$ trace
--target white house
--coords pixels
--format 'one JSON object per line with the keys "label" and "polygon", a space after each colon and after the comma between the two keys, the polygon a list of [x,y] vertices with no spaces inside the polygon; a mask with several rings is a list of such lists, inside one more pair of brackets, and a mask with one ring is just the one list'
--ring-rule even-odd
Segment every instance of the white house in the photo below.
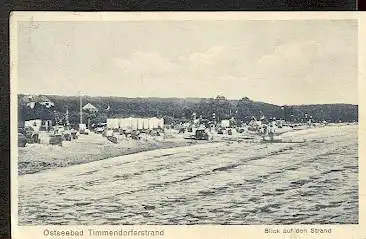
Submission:
{"label": "white house", "polygon": [[149,118],[136,118],[131,117],[127,118],[111,118],[107,119],[107,128],[112,129],[125,129],[123,130],[129,129],[136,130],[147,129],[151,129],[164,128],[164,119],[162,118],[155,118],[157,117]]}
{"label": "white house", "polygon": [[98,112],[98,110],[95,106],[90,103],[86,104],[84,107],[83,105],[83,110],[91,112]]}
{"label": "white house", "polygon": [[28,95],[23,97],[22,101],[26,103],[27,106],[33,109],[37,103],[46,107],[46,108],[50,108],[54,106],[54,102],[50,101],[46,96]]}

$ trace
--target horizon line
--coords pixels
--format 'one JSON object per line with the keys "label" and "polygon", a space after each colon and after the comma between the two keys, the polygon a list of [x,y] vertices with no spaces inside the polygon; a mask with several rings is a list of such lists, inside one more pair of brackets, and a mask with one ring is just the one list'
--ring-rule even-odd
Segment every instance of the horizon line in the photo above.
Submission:
{"label": "horizon line", "polygon": [[137,96],[133,97],[129,96],[123,96],[111,95],[107,96],[97,95],[90,95],[86,94],[76,95],[54,94],[50,93],[22,93],[18,92],[17,95],[25,95],[52,96],[73,97],[78,97],[82,96],[87,97],[92,97],[90,98],[97,97],[103,98],[112,97],[122,98],[133,99],[137,99],[135,98],[144,99],[154,98],[165,99],[214,99],[219,96],[223,96],[227,99],[225,100],[233,101],[237,101],[246,98],[254,102],[265,103],[274,105],[279,106],[291,106],[312,105],[322,105],[341,104],[354,105],[358,106],[359,105],[358,101],[356,104],[354,103],[337,102],[327,103],[300,103],[296,104],[293,103],[289,104],[289,103],[285,104],[271,103],[265,101],[254,99],[250,97],[246,96],[244,96],[240,98],[229,98],[222,94],[219,94],[214,97],[210,97],[188,96],[182,97],[172,96],[166,96],[162,97],[156,96]]}

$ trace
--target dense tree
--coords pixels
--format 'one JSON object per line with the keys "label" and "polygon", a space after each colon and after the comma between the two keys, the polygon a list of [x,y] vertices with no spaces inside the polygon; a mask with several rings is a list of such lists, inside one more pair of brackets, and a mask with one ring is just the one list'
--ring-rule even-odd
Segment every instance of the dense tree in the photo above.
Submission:
{"label": "dense tree", "polygon": [[[98,109],[98,113],[92,113],[84,112],[84,124],[90,118],[91,124],[101,122],[105,122],[107,118],[114,117],[163,117],[169,122],[179,122],[186,121],[192,118],[192,114],[196,113],[197,117],[201,116],[206,119],[212,120],[212,114],[216,113],[216,119],[227,119],[233,117],[238,120],[244,121],[249,121],[253,116],[259,118],[263,115],[267,117],[275,117],[287,120],[300,121],[304,119],[306,113],[316,121],[321,121],[326,120],[330,122],[347,121],[358,121],[358,106],[347,104],[305,105],[296,106],[292,105],[281,106],[260,102],[253,101],[247,97],[237,100],[229,100],[223,96],[218,96],[214,98],[205,99],[193,98],[180,99],[176,98],[135,98],[113,97],[91,97],[85,96],[83,99],[83,105],[90,103]],[[79,111],[80,107],[79,97],[75,96],[71,97],[61,96],[46,96],[54,103],[54,107],[47,108],[39,104],[37,104],[31,109],[23,99],[23,95],[19,95],[19,104],[18,112],[20,121],[32,119],[49,119],[54,120],[58,117],[64,116],[68,108],[69,120],[72,125],[78,124],[80,115]]]}

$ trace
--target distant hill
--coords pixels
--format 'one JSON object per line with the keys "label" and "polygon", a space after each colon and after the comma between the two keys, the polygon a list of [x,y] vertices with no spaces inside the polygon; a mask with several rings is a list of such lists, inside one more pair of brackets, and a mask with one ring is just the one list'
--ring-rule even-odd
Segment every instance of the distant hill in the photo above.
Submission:
{"label": "distant hill", "polygon": [[[83,113],[85,119],[90,118],[92,122],[105,122],[108,117],[151,117],[155,116],[159,117],[163,117],[169,122],[174,122],[187,120],[191,118],[193,112],[204,118],[212,119],[212,114],[216,113],[216,118],[221,119],[232,117],[244,121],[249,121],[253,116],[258,118],[262,116],[280,118],[288,120],[295,120],[300,121],[305,118],[305,114],[312,117],[315,121],[321,121],[336,122],[340,121],[347,122],[358,121],[358,106],[349,104],[329,104],[307,105],[294,105],[282,106],[261,102],[253,101],[246,97],[239,100],[229,100],[222,96],[214,98],[158,98],[154,97],[148,98],[105,97],[97,97],[83,96],[83,105],[89,103],[93,105],[98,109],[98,113],[88,114],[88,112]],[[29,97],[25,95],[18,95],[19,103],[19,120],[21,121],[38,118],[62,121],[67,109],[68,109],[70,123],[75,124],[79,122],[79,107],[80,105],[78,96],[69,96],[47,95],[46,98],[55,104],[52,108],[47,108],[43,105],[36,102],[33,108],[29,107]],[[39,96],[32,98],[36,99],[43,98]]]}

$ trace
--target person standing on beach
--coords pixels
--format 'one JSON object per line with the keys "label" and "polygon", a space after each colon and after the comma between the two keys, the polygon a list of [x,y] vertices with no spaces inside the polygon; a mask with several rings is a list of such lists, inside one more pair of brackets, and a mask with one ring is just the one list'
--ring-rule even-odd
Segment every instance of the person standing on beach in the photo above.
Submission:
{"label": "person standing on beach", "polygon": [[276,122],[274,118],[269,124],[268,134],[270,138],[271,141],[275,140],[274,139],[275,128],[275,124]]}
{"label": "person standing on beach", "polygon": [[264,142],[266,135],[267,137],[268,131],[268,126],[266,124],[262,124],[260,127],[260,131],[262,135],[263,140]]}

